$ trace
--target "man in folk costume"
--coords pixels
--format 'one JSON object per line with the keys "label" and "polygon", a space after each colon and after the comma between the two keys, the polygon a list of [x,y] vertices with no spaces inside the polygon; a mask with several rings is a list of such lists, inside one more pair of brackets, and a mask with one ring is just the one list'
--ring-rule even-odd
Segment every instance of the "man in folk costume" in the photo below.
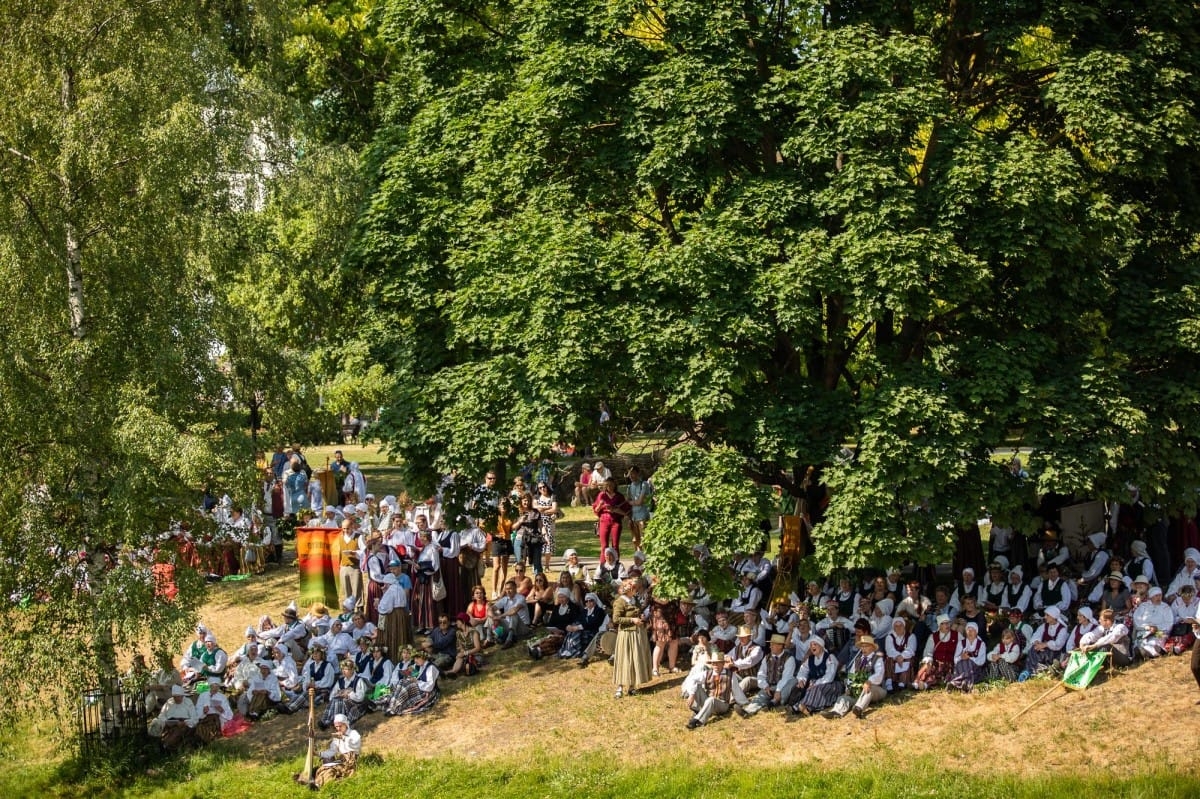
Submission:
{"label": "man in folk costume", "polygon": [[198,720],[194,729],[196,737],[202,742],[206,744],[221,737],[224,725],[233,719],[233,712],[227,697],[223,692],[222,683],[218,678],[208,678],[209,691],[200,695],[195,705]]}
{"label": "man in folk costume", "polygon": [[279,680],[275,670],[275,664],[266,660],[261,660],[254,664],[258,674],[251,680],[247,689],[238,700],[238,709],[242,715],[252,720],[257,720],[265,713],[275,707],[282,701],[283,695]]}
{"label": "man in folk costume", "polygon": [[[689,702],[689,707],[694,714],[687,724],[687,729],[695,729],[705,724],[715,716],[728,713],[734,699],[734,691],[740,692],[732,672],[728,669],[725,655],[718,649],[709,660],[703,681],[697,687]],[[743,694],[740,701],[746,702]]]}
{"label": "man in folk costume", "polygon": [[1059,565],[1055,563],[1048,563],[1046,577],[1034,599],[1034,607],[1040,611],[1055,605],[1064,615],[1068,611],[1072,600],[1072,594],[1065,580],[1061,579]]}
{"label": "man in folk costume", "polygon": [[787,642],[786,636],[777,633],[771,636],[769,646],[770,651],[761,659],[757,675],[758,692],[752,701],[745,706],[746,715],[753,715],[766,708],[783,706],[789,703],[795,684],[795,661],[791,652],[785,650]]}
{"label": "man in folk costume", "polygon": [[850,639],[854,621],[848,616],[842,615],[838,601],[831,598],[826,604],[826,616],[818,622],[814,631],[825,639],[827,652],[838,654]]}
{"label": "man in folk costume", "polygon": [[731,667],[740,681],[741,690],[745,693],[753,690],[757,683],[757,672],[758,666],[763,656],[762,648],[752,641],[752,631],[749,627],[741,626],[738,630],[737,642],[728,654],[727,668]]}
{"label": "man in folk costume", "polygon": [[829,718],[839,718],[845,715],[844,707],[850,700],[854,700],[852,710],[857,717],[861,719],[871,704],[883,700],[887,695],[885,687],[885,665],[883,656],[879,653],[877,644],[873,637],[868,634],[860,636],[857,642],[858,652],[847,671],[846,695],[843,703],[822,714]]}
{"label": "man in folk costume", "polygon": [[297,608],[291,605],[283,611],[283,619],[282,630],[278,638],[279,644],[285,646],[295,662],[300,663],[304,661],[306,654],[306,647],[310,633],[309,629],[299,620]]}
{"label": "man in folk costume", "polygon": [[179,684],[171,688],[171,698],[163,707],[158,716],[149,726],[148,731],[153,737],[159,737],[164,748],[170,750],[177,748],[186,742],[191,736],[192,732],[198,721],[195,707],[192,701],[186,697],[185,689]]}

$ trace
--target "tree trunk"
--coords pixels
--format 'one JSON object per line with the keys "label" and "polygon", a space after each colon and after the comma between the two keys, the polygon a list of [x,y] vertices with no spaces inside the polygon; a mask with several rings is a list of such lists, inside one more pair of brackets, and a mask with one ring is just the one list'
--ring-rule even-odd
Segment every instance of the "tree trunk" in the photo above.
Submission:
{"label": "tree trunk", "polygon": [[[65,246],[65,261],[68,292],[68,305],[71,335],[76,340],[82,340],[86,334],[86,317],[85,313],[81,242],[72,218],[73,202],[73,190],[70,165],[65,154],[62,158],[60,174],[63,203],[63,223]],[[67,67],[62,72],[60,100],[64,125],[69,126],[76,105],[75,82],[73,69]]]}

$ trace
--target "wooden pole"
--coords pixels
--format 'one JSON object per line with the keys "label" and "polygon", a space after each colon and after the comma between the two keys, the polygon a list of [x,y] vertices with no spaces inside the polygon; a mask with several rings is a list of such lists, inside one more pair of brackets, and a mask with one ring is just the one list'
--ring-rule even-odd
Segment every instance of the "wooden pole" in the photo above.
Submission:
{"label": "wooden pole", "polygon": [[315,723],[315,687],[311,686],[308,689],[308,707],[309,711],[307,728],[308,740],[307,752],[303,771],[297,777],[297,783],[312,785],[313,779],[313,769],[315,753],[316,732]]}
{"label": "wooden pole", "polygon": [[1062,687],[1062,683],[1055,683],[1050,689],[1040,696],[1010,719],[1010,723],[1015,722],[1015,720],[1033,708],[1056,690]]}

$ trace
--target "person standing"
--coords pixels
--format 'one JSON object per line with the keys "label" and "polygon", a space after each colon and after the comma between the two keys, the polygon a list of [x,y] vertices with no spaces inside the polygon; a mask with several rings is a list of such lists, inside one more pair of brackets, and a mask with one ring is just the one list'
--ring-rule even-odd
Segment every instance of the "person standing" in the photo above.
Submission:
{"label": "person standing", "polygon": [[614,603],[611,618],[617,632],[614,667],[615,699],[624,696],[627,688],[629,696],[635,695],[638,687],[650,680],[650,654],[643,610],[638,600],[639,578],[624,581],[621,585],[619,595]]}
{"label": "person standing", "polygon": [[641,550],[642,538],[646,522],[650,519],[650,506],[653,496],[653,488],[651,483],[643,478],[640,468],[634,465],[629,471],[628,499],[630,506],[630,529],[634,550]]}
{"label": "person standing", "polygon": [[345,461],[342,450],[335,450],[333,459],[329,467],[334,479],[333,481],[336,488],[337,500],[337,505],[340,507],[346,505],[345,494],[342,488],[349,473],[349,463]]}
{"label": "person standing", "polygon": [[611,547],[619,554],[619,542],[622,522],[629,514],[631,509],[628,500],[618,492],[615,480],[609,479],[604,482],[602,490],[592,505],[593,511],[598,519],[598,532],[601,550]]}

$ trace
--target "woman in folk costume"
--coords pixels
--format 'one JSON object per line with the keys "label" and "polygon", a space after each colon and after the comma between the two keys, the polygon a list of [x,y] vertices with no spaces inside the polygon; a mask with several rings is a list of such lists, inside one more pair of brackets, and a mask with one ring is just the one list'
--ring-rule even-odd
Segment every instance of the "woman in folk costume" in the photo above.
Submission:
{"label": "woman in folk costume", "polygon": [[1146,542],[1139,540],[1134,540],[1130,545],[1130,559],[1125,565],[1124,573],[1131,581],[1141,575],[1145,575],[1150,585],[1157,584],[1157,582],[1153,561],[1148,555],[1148,548]]}
{"label": "woman in folk costume", "polygon": [[792,711],[806,716],[822,711],[832,706],[843,693],[843,684],[838,678],[838,659],[826,651],[825,640],[817,635],[808,640],[808,649],[805,657],[799,660],[797,666],[797,690],[803,692],[800,701],[791,706]]}
{"label": "woman in folk costume", "polygon": [[196,736],[201,742],[206,744],[221,737],[224,725],[233,719],[233,711],[224,692],[221,679],[213,677],[208,680],[209,690],[199,696],[196,702],[196,712],[198,720],[194,730]]}
{"label": "woman in folk costume", "polygon": [[427,711],[433,707],[440,698],[440,692],[438,688],[439,670],[428,658],[427,653],[422,650],[418,650],[413,653],[415,664],[416,676],[410,676],[402,669],[394,669],[390,696],[386,701],[385,714],[390,716],[401,715],[416,715]]}
{"label": "woman in folk costume", "polygon": [[1196,639],[1192,631],[1192,626],[1200,616],[1200,599],[1197,595],[1194,585],[1184,585],[1180,590],[1179,596],[1170,604],[1174,620],[1174,624],[1164,644],[1165,650],[1169,653],[1178,655],[1191,650]]}
{"label": "woman in folk costume", "polygon": [[938,628],[928,639],[920,668],[912,687],[918,690],[924,690],[936,687],[944,681],[952,672],[959,639],[958,633],[952,629],[949,617],[943,614],[936,617]]}
{"label": "woman in folk costume", "polygon": [[432,544],[432,532],[426,529],[419,532],[418,539],[421,549],[414,567],[414,585],[410,598],[410,604],[414,627],[419,631],[433,629],[436,625],[441,602],[433,597],[434,585],[440,575],[441,567],[441,548]]}
{"label": "woman in folk costume", "polygon": [[1068,634],[1067,642],[1060,657],[1061,664],[1065,666],[1071,652],[1079,648],[1082,637],[1097,629],[1094,613],[1091,609],[1082,605],[1077,612],[1076,617],[1077,624]]}
{"label": "woman in folk costume", "polygon": [[1000,640],[988,654],[987,659],[986,676],[988,680],[1002,680],[1008,682],[1015,682],[1018,677],[1018,665],[1022,656],[1022,648],[1013,629],[1005,628],[1000,636]]}
{"label": "woman in folk costume", "polygon": [[382,535],[378,532],[373,532],[366,540],[366,558],[363,578],[366,585],[366,594],[364,602],[365,615],[371,623],[378,625],[378,605],[386,587],[383,581],[383,576],[387,572],[388,564],[392,557],[382,545]]}
{"label": "woman in folk costume", "polygon": [[1194,576],[1200,573],[1200,550],[1189,548],[1184,551],[1184,562],[1172,580],[1165,592],[1165,601],[1169,603],[1179,596],[1181,590],[1184,585],[1190,585],[1194,587]]}
{"label": "woman in folk costume", "polygon": [[399,559],[393,559],[389,565],[389,572],[382,577],[385,590],[378,603],[378,620],[379,641],[384,644],[388,653],[399,652],[402,647],[412,643],[411,621],[408,608],[408,576],[401,573],[403,567]]}
{"label": "woman in folk costume", "polygon": [[639,686],[651,679],[650,650],[642,608],[638,598],[639,578],[621,582],[619,595],[614,603],[611,616],[612,624],[617,630],[617,638],[613,679],[616,686],[615,698],[621,698],[627,690],[633,696]]}
{"label": "woman in folk costume", "polygon": [[968,622],[965,627],[963,636],[959,640],[955,655],[955,661],[953,674],[947,683],[948,687],[953,687],[966,692],[972,691],[975,684],[983,676],[987,653],[987,648],[983,638],[979,636],[979,626],[974,622]]}
{"label": "woman in folk costume", "polygon": [[352,723],[363,716],[368,711],[368,686],[366,681],[358,675],[355,661],[350,657],[345,657],[340,665],[340,673],[331,688],[329,702],[319,724],[322,729],[328,729],[337,715],[343,715]]}
{"label": "woman in folk costume", "polygon": [[905,618],[898,616],[892,621],[892,631],[884,637],[884,652],[886,659],[886,681],[885,686],[889,691],[903,689],[911,685],[914,679],[913,663],[915,658],[917,642],[916,635],[909,630]]}
{"label": "woman in folk costume", "polygon": [[335,780],[346,778],[353,775],[356,769],[357,760],[361,754],[361,735],[350,727],[350,721],[345,715],[338,715],[333,718],[334,735],[328,748],[320,752],[322,762],[313,775],[313,785],[319,788]]}
{"label": "woman in folk costume", "polygon": [[1147,599],[1138,604],[1133,613],[1133,633],[1135,650],[1143,656],[1149,658],[1155,658],[1165,653],[1165,641],[1174,623],[1174,617],[1169,607],[1163,600],[1163,592],[1161,588],[1151,587],[1147,594]]}
{"label": "woman in folk costume", "polygon": [[1050,605],[1044,611],[1044,622],[1033,635],[1026,649],[1026,671],[1031,674],[1035,674],[1049,667],[1059,659],[1066,645],[1068,632],[1063,620],[1062,611],[1055,605]]}
{"label": "woman in folk costume", "polygon": [[462,579],[459,558],[461,551],[460,535],[455,531],[443,529],[434,529],[432,535],[432,544],[440,549],[440,564],[439,573],[446,591],[442,607],[452,616],[460,612],[469,600],[469,587]]}
{"label": "woman in folk costume", "polygon": [[308,707],[308,688],[314,688],[314,701],[317,706],[328,700],[331,689],[338,675],[338,670],[335,665],[327,661],[324,648],[319,645],[314,645],[309,659],[304,665],[300,673],[301,680],[296,693],[287,706],[288,712],[293,712]]}

